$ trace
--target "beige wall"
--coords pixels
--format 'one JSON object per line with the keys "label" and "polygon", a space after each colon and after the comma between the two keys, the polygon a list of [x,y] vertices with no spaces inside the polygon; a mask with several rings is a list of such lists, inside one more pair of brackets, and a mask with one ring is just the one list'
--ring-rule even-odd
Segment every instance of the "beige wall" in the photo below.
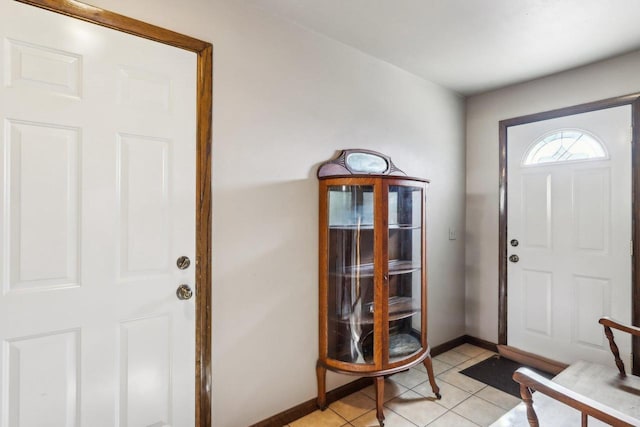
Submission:
{"label": "beige wall", "polygon": [[[453,93],[329,39],[229,1],[203,0],[95,0],[90,3],[214,43],[213,250],[213,415],[215,427],[244,427],[316,396],[315,364],[317,356],[317,228],[318,214],[316,166],[343,148],[365,148],[385,152],[408,174],[432,179],[428,210],[430,281],[430,340],[433,346],[464,334],[464,156],[464,100]],[[331,388],[354,379],[331,374],[328,381]],[[457,228],[460,239],[448,241],[448,227]]]}
{"label": "beige wall", "polygon": [[498,141],[498,121],[510,118],[632,93],[640,92],[640,51],[549,77],[468,98],[467,104],[467,180],[466,245],[466,330],[468,334],[494,342],[498,340]]}

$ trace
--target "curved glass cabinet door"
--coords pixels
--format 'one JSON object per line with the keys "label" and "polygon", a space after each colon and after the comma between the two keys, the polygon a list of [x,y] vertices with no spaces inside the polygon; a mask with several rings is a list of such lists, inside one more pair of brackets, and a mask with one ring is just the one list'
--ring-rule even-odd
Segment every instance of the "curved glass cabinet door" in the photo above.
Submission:
{"label": "curved glass cabinet door", "polygon": [[423,302],[422,287],[423,275],[422,264],[423,254],[422,221],[423,189],[419,187],[390,185],[388,196],[388,221],[389,225],[388,236],[388,286],[389,296],[388,301],[389,331],[389,362],[392,363],[406,358],[424,348],[423,337]]}
{"label": "curved glass cabinet door", "polygon": [[370,185],[346,185],[344,186],[329,186],[328,191],[328,212],[329,218],[328,255],[329,259],[328,290],[328,357],[339,361],[360,364],[373,364],[374,334],[373,309],[374,285],[374,187]]}

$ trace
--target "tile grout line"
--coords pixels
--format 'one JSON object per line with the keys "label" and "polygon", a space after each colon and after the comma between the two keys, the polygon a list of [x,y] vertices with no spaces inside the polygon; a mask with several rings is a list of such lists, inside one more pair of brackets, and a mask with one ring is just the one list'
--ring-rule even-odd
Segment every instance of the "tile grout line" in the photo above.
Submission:
{"label": "tile grout line", "polygon": [[414,421],[410,420],[407,418],[398,413],[399,412],[394,411],[390,408],[387,409],[392,412],[398,416],[404,419],[411,424],[415,425],[413,426],[419,426]]}
{"label": "tile grout line", "polygon": [[346,424],[350,424],[350,421],[346,419],[342,416],[339,414],[329,406],[327,406],[325,410],[325,411],[329,410],[335,414],[336,415],[343,420],[345,422],[340,425],[343,426]]}
{"label": "tile grout line", "polygon": [[472,424],[478,427],[482,427],[482,426],[464,416],[459,414],[455,412],[451,409],[449,409],[449,410],[425,426],[426,427],[428,427],[433,424],[439,419],[443,418],[445,416],[450,413],[454,413],[455,415],[460,417],[468,421]]}
{"label": "tile grout line", "polygon": [[[446,361],[433,357],[433,361],[438,363],[440,369],[444,369],[435,376],[438,382],[445,384],[455,390],[464,393],[464,399],[455,402],[450,409],[432,396],[427,396],[417,391],[418,388],[423,388],[424,392],[428,393],[428,378],[410,387],[396,381],[392,377],[388,379],[405,390],[383,402],[384,411],[398,417],[413,426],[417,426],[416,422],[406,417],[387,406],[391,402],[397,399],[406,392],[411,392],[435,403],[445,412],[429,422],[426,426],[432,425],[449,413],[467,421],[475,426],[482,426],[475,421],[455,411],[458,407],[466,402],[473,396],[506,414],[509,410],[477,394],[490,387],[490,386],[477,380],[474,380],[482,384],[481,388],[474,391],[469,391],[442,378],[446,373],[456,374],[473,365],[463,367],[461,366],[477,358],[482,358],[475,363],[478,363],[496,353],[484,350],[477,352],[474,356],[452,349],[442,354],[449,353],[452,357]],[[336,421],[341,420],[341,427],[355,427],[355,422],[376,409],[370,409],[350,420],[340,414],[335,409],[328,407],[334,415],[339,416]],[[422,365],[411,366],[408,371],[415,371],[403,380],[408,384],[426,374],[426,370],[419,369]],[[360,394],[366,396],[366,401],[375,402],[375,398],[360,390],[351,395]],[[451,359],[461,361],[455,365],[451,363]],[[505,399],[505,403],[509,401]]]}
{"label": "tile grout line", "polygon": [[[456,365],[451,366],[451,365],[441,360],[437,360],[441,363],[452,367],[437,375],[436,378],[452,387],[456,388],[468,394],[468,396],[466,397],[451,408],[444,407],[447,411],[426,426],[434,423],[439,419],[443,417],[448,413],[451,412],[475,425],[480,426],[476,422],[454,411],[455,409],[473,396],[497,408],[502,411],[509,411],[500,406],[477,395],[479,393],[483,390],[487,389],[490,385],[486,384],[481,388],[473,392],[468,391],[448,382],[444,379],[438,377],[441,375],[450,371],[454,368],[458,368],[457,373],[461,373],[461,371],[468,368],[460,369],[458,367],[480,356],[485,352],[481,352],[474,356],[462,353],[453,349],[449,351],[465,356],[465,357],[469,358]],[[445,405],[439,405],[443,407]]]}
{"label": "tile grout line", "polygon": [[[495,406],[504,411],[509,411],[514,408],[506,409],[499,405],[484,398],[480,396],[476,396],[476,394],[472,394],[475,396],[479,399],[480,399],[486,402]],[[481,390],[483,390],[490,386],[488,385]],[[508,393],[505,394],[508,394],[509,396],[513,396]],[[496,390],[501,391],[503,390],[496,389]],[[514,407],[518,405],[516,403],[516,405]],[[480,389],[478,392],[481,391]]]}
{"label": "tile grout line", "polygon": [[[446,415],[447,413],[452,412],[456,415],[461,417],[475,425],[480,427],[480,425],[452,410],[469,399],[477,393],[489,386],[485,385],[480,389],[473,393],[463,389],[442,379],[439,380],[444,383],[461,391],[469,395],[464,398],[464,399],[458,402],[451,408],[449,408],[440,403],[438,399],[432,401],[445,410],[445,412],[425,426],[427,427]],[[425,396],[414,389],[428,382],[428,379],[410,388],[406,391],[411,391],[425,398],[429,398],[429,396]],[[439,375],[449,371],[473,358],[470,358],[457,365],[453,366],[441,361],[439,361],[451,367],[437,375]],[[385,404],[384,406],[390,411],[400,416],[415,425],[414,422],[406,418],[389,408]],[[400,395],[393,398],[397,399]],[[439,379],[438,376],[435,377]]]}

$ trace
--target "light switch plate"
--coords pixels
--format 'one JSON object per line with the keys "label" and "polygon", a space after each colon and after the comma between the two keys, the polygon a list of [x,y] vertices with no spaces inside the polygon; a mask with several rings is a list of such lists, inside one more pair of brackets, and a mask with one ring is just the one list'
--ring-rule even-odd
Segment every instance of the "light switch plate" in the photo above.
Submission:
{"label": "light switch plate", "polygon": [[457,238],[457,232],[455,228],[451,227],[449,229],[449,240],[456,240]]}

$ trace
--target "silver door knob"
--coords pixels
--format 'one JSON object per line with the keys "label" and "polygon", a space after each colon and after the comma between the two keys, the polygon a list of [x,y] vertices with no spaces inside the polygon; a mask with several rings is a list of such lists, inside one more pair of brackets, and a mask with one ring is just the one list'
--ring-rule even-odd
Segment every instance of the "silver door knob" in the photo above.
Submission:
{"label": "silver door knob", "polygon": [[509,261],[514,262],[512,263],[516,263],[520,260],[519,259],[518,255],[514,255],[516,254],[509,256]]}
{"label": "silver door knob", "polygon": [[193,292],[191,288],[186,284],[182,284],[177,288],[176,293],[178,299],[183,300],[187,300],[193,297]]}

